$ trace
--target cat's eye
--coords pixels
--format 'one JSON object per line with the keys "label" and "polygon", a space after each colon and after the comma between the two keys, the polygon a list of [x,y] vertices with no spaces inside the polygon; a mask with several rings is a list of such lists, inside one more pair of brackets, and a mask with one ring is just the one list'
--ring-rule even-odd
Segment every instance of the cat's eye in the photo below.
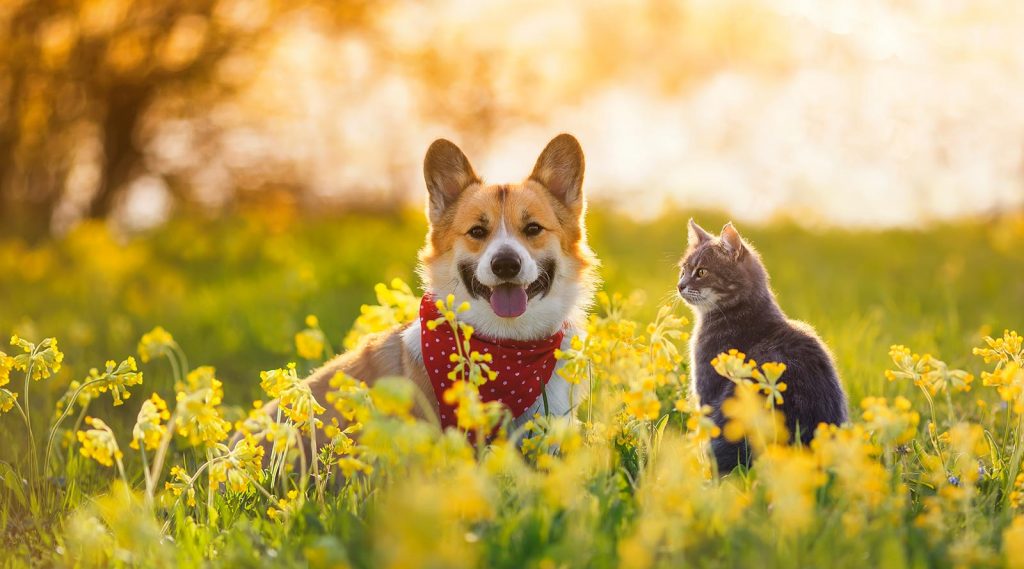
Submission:
{"label": "cat's eye", "polygon": [[542,232],[543,228],[542,226],[535,222],[531,222],[524,227],[523,230],[524,235],[531,237],[539,235]]}
{"label": "cat's eye", "polygon": [[471,228],[468,232],[469,236],[475,239],[484,239],[487,235],[487,230],[483,227],[478,225]]}
{"label": "cat's eye", "polygon": [[696,278],[701,278],[706,277],[708,273],[707,269],[703,268],[700,268],[695,271],[695,274]]}

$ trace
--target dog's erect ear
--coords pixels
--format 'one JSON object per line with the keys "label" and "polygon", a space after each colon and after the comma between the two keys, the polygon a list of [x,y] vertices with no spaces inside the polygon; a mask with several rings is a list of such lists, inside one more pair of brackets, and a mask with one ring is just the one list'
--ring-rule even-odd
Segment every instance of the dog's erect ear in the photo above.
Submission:
{"label": "dog's erect ear", "polygon": [[731,222],[728,222],[723,228],[721,234],[721,239],[722,243],[728,252],[737,260],[742,257],[746,250],[740,235]]}
{"label": "dog's erect ear", "polygon": [[579,215],[583,208],[583,200],[582,187],[585,165],[583,151],[578,141],[571,135],[562,133],[551,140],[540,155],[529,178],[539,183],[549,190],[551,194],[575,214]]}
{"label": "dog's erect ear", "polygon": [[696,223],[694,219],[690,218],[688,225],[688,245],[692,247],[702,244],[711,240],[714,237]]}
{"label": "dog's erect ear", "polygon": [[445,139],[437,139],[430,145],[424,160],[424,175],[429,196],[428,212],[431,223],[437,223],[442,217],[445,211],[458,197],[465,188],[480,181],[464,153],[453,143]]}

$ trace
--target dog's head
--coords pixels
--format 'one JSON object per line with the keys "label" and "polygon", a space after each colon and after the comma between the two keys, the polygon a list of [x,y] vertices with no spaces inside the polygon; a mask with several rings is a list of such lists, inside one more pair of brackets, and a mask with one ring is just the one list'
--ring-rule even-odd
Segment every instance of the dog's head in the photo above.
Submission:
{"label": "dog's head", "polygon": [[591,269],[596,262],[585,241],[583,192],[584,158],[579,142],[569,134],[562,134],[553,139],[542,152],[531,174],[523,183],[495,185],[483,183],[459,148],[447,140],[436,140],[425,156],[424,171],[429,197],[427,210],[430,226],[427,242],[420,254],[422,276],[427,290],[440,298],[453,293],[458,302],[469,301],[472,308],[462,317],[481,334],[490,338],[535,339],[552,335],[565,321],[578,319],[591,299],[594,285]]}

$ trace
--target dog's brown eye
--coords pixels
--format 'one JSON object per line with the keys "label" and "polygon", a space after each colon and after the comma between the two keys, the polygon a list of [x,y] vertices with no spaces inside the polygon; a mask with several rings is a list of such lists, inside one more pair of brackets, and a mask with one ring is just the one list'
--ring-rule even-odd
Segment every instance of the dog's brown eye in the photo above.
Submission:
{"label": "dog's brown eye", "polygon": [[540,234],[543,229],[539,224],[535,222],[531,222],[524,227],[523,231],[524,235],[530,237],[535,236]]}
{"label": "dog's brown eye", "polygon": [[483,227],[478,225],[473,227],[469,230],[468,235],[475,239],[484,239],[487,235],[487,230]]}
{"label": "dog's brown eye", "polygon": [[707,269],[702,268],[700,268],[696,270],[695,274],[697,278],[701,278],[705,277],[708,273]]}

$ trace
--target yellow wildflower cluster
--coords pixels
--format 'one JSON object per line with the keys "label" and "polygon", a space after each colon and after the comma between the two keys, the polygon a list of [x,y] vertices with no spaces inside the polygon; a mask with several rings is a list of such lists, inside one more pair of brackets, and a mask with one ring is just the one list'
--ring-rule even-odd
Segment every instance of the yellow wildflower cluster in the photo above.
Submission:
{"label": "yellow wildflower cluster", "polygon": [[10,345],[20,348],[23,353],[11,357],[11,361],[7,361],[7,356],[4,356],[4,363],[0,365],[0,369],[6,368],[7,372],[0,372],[9,376],[10,369],[24,371],[30,375],[31,379],[36,381],[47,378],[60,371],[64,357],[63,353],[59,350],[56,338],[47,338],[38,344],[34,344],[13,334],[10,341]]}
{"label": "yellow wildflower cluster", "polygon": [[1016,509],[1021,509],[1024,505],[1024,473],[1019,473],[1014,480],[1013,488],[1009,496],[1009,503],[1011,508]]}
{"label": "yellow wildflower cluster", "polygon": [[229,422],[223,419],[219,410],[223,397],[223,385],[215,376],[215,369],[209,366],[202,366],[188,373],[184,382],[176,385],[176,399],[177,403],[174,418],[176,432],[181,436],[186,438],[191,446],[205,446],[210,447],[226,439],[231,426]]}
{"label": "yellow wildflower cluster", "polygon": [[1013,362],[1019,365],[1024,364],[1024,338],[1015,331],[1005,330],[1002,338],[993,338],[987,335],[982,339],[988,347],[977,347],[973,349],[973,354],[982,357],[986,364],[997,363],[997,367]]}
{"label": "yellow wildflower cluster", "polygon": [[14,407],[18,394],[3,387],[10,382],[10,373],[14,366],[14,358],[8,356],[4,353],[0,351],[0,412],[6,413]]}
{"label": "yellow wildflower cluster", "polygon": [[114,406],[122,405],[125,399],[130,398],[130,392],[126,388],[143,383],[143,374],[137,370],[135,358],[130,356],[119,364],[113,360],[108,360],[105,365],[105,369],[101,372],[94,368],[90,369],[89,376],[83,380],[83,385],[87,386],[90,398],[92,398],[101,393],[110,392],[114,401]]}
{"label": "yellow wildflower cluster", "polygon": [[297,490],[288,491],[286,498],[280,498],[274,506],[268,507],[267,514],[270,519],[277,521],[285,521],[291,518],[304,504],[304,500]]}
{"label": "yellow wildflower cluster", "polygon": [[380,283],[375,286],[375,292],[379,305],[363,305],[360,310],[360,314],[343,343],[346,349],[353,349],[362,338],[369,334],[384,331],[392,328],[397,325],[414,321],[418,315],[420,299],[412,291],[408,284],[397,278],[391,281],[390,286]]}
{"label": "yellow wildflower cluster", "polygon": [[677,344],[688,338],[684,330],[687,320],[673,314],[670,307],[662,307],[653,322],[645,327],[627,317],[643,300],[637,295],[627,298],[617,293],[612,295],[602,292],[597,295],[598,310],[588,318],[586,333],[571,338],[569,349],[556,351],[556,358],[561,361],[557,373],[571,384],[587,386],[591,381],[601,390],[610,389],[612,396],[606,399],[594,395],[591,399],[600,399],[614,418],[616,436],[625,445],[648,429],[649,425],[659,420],[682,396],[685,379],[678,371],[683,359]]}
{"label": "yellow wildflower cluster", "polygon": [[755,465],[759,482],[764,482],[767,500],[771,507],[771,518],[782,535],[800,534],[808,530],[815,521],[816,490],[826,482],[826,477],[814,455],[805,448],[776,445],[770,445],[757,460]]}
{"label": "yellow wildflower cluster", "polygon": [[894,399],[892,407],[885,398],[877,397],[866,397],[861,401],[862,417],[865,429],[872,434],[881,445],[899,445],[909,442],[916,436],[920,417],[917,412],[913,410],[911,402],[902,396],[898,396]]}
{"label": "yellow wildflower cluster", "polygon": [[779,380],[786,369],[786,364],[774,362],[768,362],[758,367],[757,362],[752,359],[747,361],[745,354],[732,348],[729,352],[720,354],[712,360],[711,364],[718,374],[725,378],[738,384],[749,384],[755,386],[755,390],[765,395],[764,406],[768,408],[783,404],[783,394],[787,388],[787,384]]}
{"label": "yellow wildflower cluster", "polygon": [[158,326],[149,332],[143,335],[138,345],[137,350],[143,363],[147,363],[153,359],[163,356],[171,357],[171,351],[176,345],[172,335],[162,327]]}
{"label": "yellow wildflower cluster", "polygon": [[[140,360],[165,354],[176,368],[176,404],[171,408],[155,393],[142,403],[130,439],[146,469],[134,479],[147,490],[144,508],[127,485],[118,485],[119,509],[99,499],[109,517],[89,506],[67,520],[63,543],[77,552],[68,565],[80,562],[88,540],[113,549],[95,562],[147,564],[151,560],[116,532],[131,532],[128,515],[138,516],[145,531],[185,542],[205,531],[231,533],[225,526],[249,515],[265,516],[282,524],[253,523],[244,534],[277,539],[325,514],[352,516],[367,539],[366,564],[390,567],[510,565],[504,555],[518,543],[542,543],[538,557],[520,563],[548,567],[596,564],[592,556],[613,554],[621,567],[683,566],[708,559],[726,565],[749,564],[748,543],[788,560],[804,560],[808,547],[853,548],[868,563],[903,545],[892,529],[911,519],[932,546],[938,565],[993,566],[1001,553],[1012,567],[1024,550],[1024,515],[1009,521],[1024,504],[1019,417],[964,409],[955,396],[971,388],[970,374],[900,346],[893,347],[891,379],[909,379],[922,389],[910,397],[864,397],[859,415],[846,425],[818,425],[811,444],[791,443],[780,407],[787,394],[784,363],[757,363],[734,349],[709,362],[736,390],[723,404],[721,429],[712,418],[712,408],[690,399],[679,343],[685,340],[685,321],[663,308],[650,325],[640,325],[626,315],[632,300],[603,294],[586,330],[558,352],[559,372],[586,397],[571,415],[509,422],[500,405],[483,403],[477,388],[494,377],[487,360],[460,341],[453,387],[442,396],[458,408],[459,427],[495,436],[475,441],[423,419],[432,404],[412,382],[398,378],[378,378],[371,385],[340,372],[331,378],[325,402],[317,402],[293,365],[260,373],[260,387],[278,403],[276,416],[257,401],[246,415],[221,408],[225,390],[210,366],[182,374],[184,358],[170,335],[158,328],[140,343]],[[1022,385],[1019,336],[1008,332],[976,353],[995,367],[981,377],[1014,409]],[[62,400],[63,412],[108,390],[118,405],[141,378],[131,358],[92,373]],[[111,427],[89,416],[75,433],[80,455],[123,472],[123,457]],[[756,456],[751,469],[717,474],[706,447],[719,436],[731,441],[748,440]],[[363,330],[416,313],[401,295],[411,292],[392,283]],[[467,309],[445,298],[434,326],[449,326],[466,340],[474,333],[458,317]],[[9,384],[15,358],[0,354],[0,389]],[[225,445],[230,426],[224,415],[236,418],[240,441],[231,448]],[[929,406],[933,420],[922,429],[915,401]],[[310,545],[328,559],[333,537]],[[936,420],[935,404],[949,416]]]}
{"label": "yellow wildflower cluster", "polygon": [[1009,569],[1024,569],[1024,516],[1017,516],[1013,520],[1009,527],[1005,529],[1002,536],[1003,540],[1003,550],[1005,566]]}
{"label": "yellow wildflower cluster", "polygon": [[329,351],[330,345],[325,334],[319,325],[319,321],[317,317],[313,315],[308,315],[305,321],[307,327],[296,334],[295,339],[296,350],[299,356],[307,360],[319,360],[323,359],[325,348]]}
{"label": "yellow wildflower cluster", "polygon": [[949,389],[955,392],[965,392],[970,391],[974,376],[966,371],[949,368],[946,363],[928,354],[921,355],[913,352],[905,346],[895,345],[890,348],[889,354],[897,369],[893,370],[886,370],[885,375],[888,380],[907,379],[912,381],[914,385],[924,390],[931,396]]}
{"label": "yellow wildflower cluster", "polygon": [[315,417],[324,412],[325,408],[318,403],[313,395],[309,386],[297,378],[296,363],[289,363],[286,368],[260,372],[261,388],[271,397],[279,400],[279,410],[297,427],[304,432],[308,432],[311,424],[319,428],[323,423]]}
{"label": "yellow wildflower cluster", "polygon": [[173,496],[178,497],[185,496],[187,505],[191,507],[196,507],[196,494],[192,478],[185,469],[179,466],[172,466],[169,473],[169,479],[165,484],[165,489],[171,492]]}
{"label": "yellow wildflower cluster", "polygon": [[722,412],[727,420],[722,430],[723,436],[732,443],[747,439],[756,452],[760,453],[772,445],[786,444],[789,438],[783,414],[773,407],[766,407],[765,400],[756,385],[751,383],[740,383],[736,385],[733,396],[722,403]]}
{"label": "yellow wildflower cluster", "polygon": [[226,455],[213,460],[209,467],[209,486],[211,491],[221,484],[226,484],[228,489],[235,492],[243,492],[247,490],[251,482],[258,482],[263,475],[262,462],[264,454],[264,448],[253,439],[246,438],[242,440]]}
{"label": "yellow wildflower cluster", "polygon": [[995,388],[1001,399],[1006,402],[1012,411],[1018,415],[1024,415],[1024,367],[1015,361],[1010,361],[996,368],[993,372],[984,372],[983,377],[983,385]]}
{"label": "yellow wildflower cluster", "polygon": [[166,434],[167,429],[166,422],[171,418],[166,402],[155,392],[148,400],[144,401],[139,413],[136,424],[133,430],[133,436],[130,446],[134,449],[140,449],[140,440],[146,450],[152,450],[158,447]]}
{"label": "yellow wildflower cluster", "polygon": [[102,465],[110,467],[114,465],[115,459],[118,463],[123,456],[116,441],[114,434],[108,425],[100,419],[87,417],[84,422],[93,428],[83,431],[79,431],[76,436],[81,444],[80,453],[84,456],[95,460]]}

